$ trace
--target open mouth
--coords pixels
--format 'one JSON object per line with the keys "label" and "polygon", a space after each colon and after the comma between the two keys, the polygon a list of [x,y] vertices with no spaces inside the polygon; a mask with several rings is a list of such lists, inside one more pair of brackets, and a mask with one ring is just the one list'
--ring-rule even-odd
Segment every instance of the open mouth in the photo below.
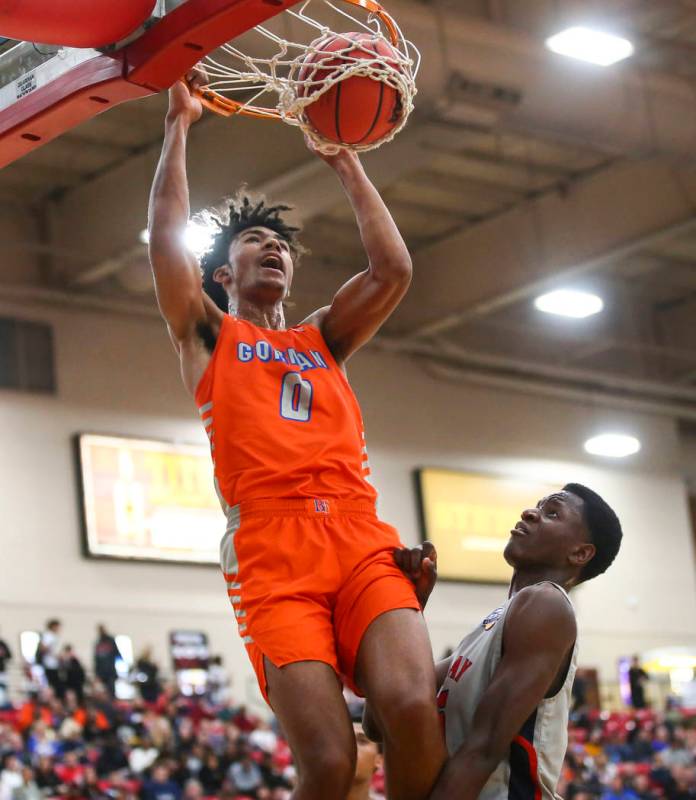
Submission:
{"label": "open mouth", "polygon": [[270,254],[265,256],[261,262],[261,266],[264,268],[276,270],[283,274],[284,274],[282,259],[278,255]]}

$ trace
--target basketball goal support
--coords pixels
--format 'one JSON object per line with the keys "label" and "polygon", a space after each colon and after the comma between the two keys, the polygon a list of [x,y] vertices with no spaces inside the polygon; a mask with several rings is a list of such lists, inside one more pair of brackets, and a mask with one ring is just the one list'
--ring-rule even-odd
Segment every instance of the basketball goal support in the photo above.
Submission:
{"label": "basketball goal support", "polygon": [[111,0],[68,0],[61,3],[54,0],[22,0],[22,2],[0,3],[0,30],[3,36],[20,41],[25,40],[80,48],[101,47],[126,38],[151,15],[156,0],[121,0],[115,3]]}
{"label": "basketball goal support", "polygon": [[147,96],[169,88],[205,55],[224,43],[296,4],[300,0],[188,0],[165,16],[129,45],[111,52],[81,51],[82,62],[54,77],[44,75],[44,82],[37,80],[40,69],[49,70],[48,64],[38,67],[35,75],[28,73],[21,95],[17,88],[17,99],[0,112],[0,167],[9,164],[82,122],[122,102]]}

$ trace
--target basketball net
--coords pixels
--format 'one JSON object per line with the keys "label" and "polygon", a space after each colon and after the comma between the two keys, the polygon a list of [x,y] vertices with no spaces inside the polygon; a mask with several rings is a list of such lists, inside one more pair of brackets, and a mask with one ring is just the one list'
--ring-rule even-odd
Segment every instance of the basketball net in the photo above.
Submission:
{"label": "basketball net", "polygon": [[[307,43],[288,40],[261,25],[251,29],[273,45],[276,52],[266,57],[248,55],[230,42],[198,63],[206,75],[209,83],[193,91],[208,109],[224,116],[240,114],[261,118],[280,120],[300,128],[320,152],[334,155],[341,146],[322,137],[309,122],[304,110],[338,83],[354,76],[366,77],[384,83],[398,92],[401,103],[401,117],[383,138],[365,144],[351,144],[350,148],[358,151],[373,149],[390,140],[403,128],[413,108],[413,99],[416,93],[415,80],[421,57],[416,47],[404,38],[395,20],[374,0],[343,0],[347,5],[367,11],[366,17],[361,19],[328,0],[305,0],[298,12],[289,9],[284,12],[302,25],[312,39]],[[344,21],[350,32],[365,31],[370,35],[371,47],[362,49],[361,44],[345,38],[345,47],[328,52],[322,51],[322,43],[341,35],[310,14],[308,8],[331,8]],[[388,56],[377,52],[379,42],[387,43]]]}

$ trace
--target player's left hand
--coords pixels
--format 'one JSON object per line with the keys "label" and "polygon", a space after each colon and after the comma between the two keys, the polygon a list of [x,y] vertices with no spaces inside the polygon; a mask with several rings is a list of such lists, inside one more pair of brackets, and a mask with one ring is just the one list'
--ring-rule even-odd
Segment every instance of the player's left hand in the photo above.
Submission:
{"label": "player's left hand", "polygon": [[394,550],[394,559],[397,565],[414,584],[417,598],[422,608],[424,608],[437,580],[437,553],[434,545],[430,541],[426,541],[421,545],[414,548],[402,548]]}

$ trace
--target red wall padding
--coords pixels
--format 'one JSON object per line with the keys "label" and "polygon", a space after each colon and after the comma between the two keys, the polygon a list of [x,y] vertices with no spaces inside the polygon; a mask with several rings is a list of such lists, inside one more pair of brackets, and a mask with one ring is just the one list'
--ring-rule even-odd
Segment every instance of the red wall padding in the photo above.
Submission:
{"label": "red wall padding", "polygon": [[0,35],[8,38],[50,44],[77,47],[99,47],[119,41],[131,33],[148,18],[157,0],[0,0]]}

